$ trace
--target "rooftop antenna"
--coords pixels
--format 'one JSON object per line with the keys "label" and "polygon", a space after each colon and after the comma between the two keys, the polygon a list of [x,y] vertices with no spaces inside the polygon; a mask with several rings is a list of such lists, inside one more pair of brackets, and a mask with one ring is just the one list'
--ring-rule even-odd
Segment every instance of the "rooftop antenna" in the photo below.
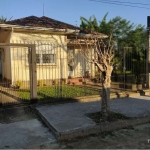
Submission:
{"label": "rooftop antenna", "polygon": [[13,17],[12,15],[10,19],[9,20],[10,22]]}
{"label": "rooftop antenna", "polygon": [[43,17],[44,15],[44,2],[43,4]]}
{"label": "rooftop antenna", "polygon": [[77,20],[76,23],[76,28],[75,33],[77,30]]}

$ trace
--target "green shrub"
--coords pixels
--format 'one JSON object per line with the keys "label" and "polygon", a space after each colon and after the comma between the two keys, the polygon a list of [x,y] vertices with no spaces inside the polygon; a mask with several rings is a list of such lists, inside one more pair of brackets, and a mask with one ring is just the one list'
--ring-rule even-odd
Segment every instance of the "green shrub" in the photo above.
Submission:
{"label": "green shrub", "polygon": [[21,80],[17,80],[16,82],[16,86],[19,90],[22,85],[22,81]]}
{"label": "green shrub", "polygon": [[38,86],[41,87],[44,85],[42,80],[38,80]]}
{"label": "green shrub", "polygon": [[65,81],[61,81],[61,84],[64,85],[65,85]]}
{"label": "green shrub", "polygon": [[53,80],[53,84],[56,85],[60,84],[59,83],[59,81],[60,80],[57,79]]}
{"label": "green shrub", "polygon": [[125,72],[127,76],[127,74],[129,74],[133,73],[131,71],[127,71]]}

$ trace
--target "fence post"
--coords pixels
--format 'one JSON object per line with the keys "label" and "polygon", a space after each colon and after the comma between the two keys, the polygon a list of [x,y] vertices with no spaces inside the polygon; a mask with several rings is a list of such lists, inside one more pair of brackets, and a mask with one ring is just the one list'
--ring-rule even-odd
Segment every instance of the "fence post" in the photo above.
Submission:
{"label": "fence post", "polygon": [[147,83],[146,84],[149,89],[150,87],[150,32],[148,29],[148,43],[147,56],[147,61],[146,59],[147,63],[146,62],[147,66],[146,68],[147,68],[146,72],[146,76],[147,80],[146,78]]}
{"label": "fence post", "polygon": [[29,60],[30,60],[29,64],[29,68],[30,82],[30,97],[31,103],[36,103],[37,101],[37,79],[36,64],[36,49],[35,45],[32,45],[30,49],[29,47]]}

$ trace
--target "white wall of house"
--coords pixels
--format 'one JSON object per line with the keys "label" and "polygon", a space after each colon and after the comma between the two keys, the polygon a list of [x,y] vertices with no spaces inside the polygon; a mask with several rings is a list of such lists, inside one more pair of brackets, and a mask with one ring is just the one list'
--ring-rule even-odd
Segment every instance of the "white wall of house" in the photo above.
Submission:
{"label": "white wall of house", "polygon": [[[89,75],[94,77],[95,75],[95,68],[93,63],[89,63],[87,59],[77,50],[79,49],[75,49],[75,59],[74,72],[74,76],[77,77],[85,76],[87,71],[88,73],[89,71]],[[93,57],[94,55],[94,50],[92,49],[90,50],[89,51],[89,60],[93,60],[91,59],[95,57]]]}
{"label": "white wall of house", "polygon": [[[50,79],[51,80],[63,78],[68,78],[67,57],[67,45],[66,40],[65,42],[66,37],[62,35],[51,35],[39,33],[38,34],[26,33],[20,33],[14,32],[11,37],[10,43],[15,43],[36,44],[37,62],[37,80],[46,80]],[[29,74],[28,53],[28,48],[19,47],[17,48],[11,48],[11,62],[12,80],[14,83],[18,80],[27,81],[29,81]]]}

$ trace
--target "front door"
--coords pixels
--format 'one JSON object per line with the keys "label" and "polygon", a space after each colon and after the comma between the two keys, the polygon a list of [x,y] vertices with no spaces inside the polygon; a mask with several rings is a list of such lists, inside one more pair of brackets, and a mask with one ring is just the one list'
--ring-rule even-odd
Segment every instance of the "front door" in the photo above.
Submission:
{"label": "front door", "polygon": [[74,62],[75,64],[74,59],[74,47],[72,46],[68,46],[68,51],[67,55],[68,61],[68,77],[74,77]]}

